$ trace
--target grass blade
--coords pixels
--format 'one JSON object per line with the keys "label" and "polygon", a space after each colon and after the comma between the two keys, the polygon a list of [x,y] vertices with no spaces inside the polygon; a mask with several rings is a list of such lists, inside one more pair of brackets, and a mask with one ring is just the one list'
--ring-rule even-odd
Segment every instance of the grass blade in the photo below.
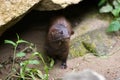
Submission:
{"label": "grass blade", "polygon": [[18,45],[14,42],[10,40],[5,40],[4,43],[13,45],[15,47]]}

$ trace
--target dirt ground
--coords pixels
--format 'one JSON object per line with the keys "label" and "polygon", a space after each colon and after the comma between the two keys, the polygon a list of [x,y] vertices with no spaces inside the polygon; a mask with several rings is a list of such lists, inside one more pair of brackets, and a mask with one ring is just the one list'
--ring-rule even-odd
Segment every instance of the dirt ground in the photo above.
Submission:
{"label": "dirt ground", "polygon": [[[9,73],[10,63],[9,63],[13,54],[13,47],[4,43],[5,38],[6,39],[9,39],[15,41],[16,39],[16,35],[14,34],[18,33],[21,38],[28,41],[33,43],[37,46],[37,50],[41,52],[42,53],[44,53],[44,50],[43,50],[46,32],[47,30],[47,26],[49,19],[49,18],[53,17],[51,15],[59,14],[56,12],[38,12],[34,11],[30,13],[24,18],[14,26],[3,34],[3,35],[0,39],[0,61],[1,65],[3,62],[5,65],[5,67],[0,70],[0,78],[3,79]],[[107,80],[115,80],[119,78],[120,78],[120,62],[119,64],[120,58],[120,52],[119,47],[120,43],[119,36],[112,37],[116,39],[116,41],[114,45],[109,52],[114,54],[109,56],[99,57],[93,56],[92,54],[88,54],[82,57],[70,58],[67,63],[68,64],[68,68],[66,69],[60,69],[59,64],[56,64],[52,70],[50,70],[50,76],[49,80],[53,80],[56,79],[61,78],[67,73],[73,72],[76,71],[76,72],[81,71],[85,69],[91,69],[101,74],[106,77]],[[79,24],[82,24],[83,27],[87,25],[90,25],[90,29],[87,31],[92,31],[98,29],[99,29],[99,27],[103,26],[107,27],[108,26],[110,21],[110,17],[106,15],[99,14],[98,11],[97,11],[92,8],[88,9],[88,7],[82,6],[85,7],[81,10],[80,6],[79,9],[77,4],[76,8],[71,9],[66,9],[65,15],[67,15],[67,17],[75,27],[73,27],[75,31],[74,37],[73,35],[71,39],[72,40],[83,33],[84,35],[84,32],[80,32],[79,27],[80,27]],[[75,11],[76,12],[70,14],[69,13],[74,9]],[[21,48],[20,49],[24,48],[24,45],[23,45],[19,47]],[[84,9],[87,9],[85,12]],[[76,11],[78,10],[80,10],[81,11]],[[104,19],[102,18],[105,17]]]}

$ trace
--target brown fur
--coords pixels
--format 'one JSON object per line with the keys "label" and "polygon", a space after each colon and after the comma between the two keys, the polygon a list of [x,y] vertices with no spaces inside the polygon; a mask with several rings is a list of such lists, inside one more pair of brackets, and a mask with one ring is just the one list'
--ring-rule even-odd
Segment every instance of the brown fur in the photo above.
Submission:
{"label": "brown fur", "polygon": [[70,39],[71,35],[75,32],[72,31],[71,24],[66,20],[67,19],[61,16],[54,18],[51,22],[47,36],[47,55],[51,57],[55,60],[58,59],[62,61],[61,68],[65,68],[63,69],[67,68],[67,64],[66,63],[69,51],[69,47]]}

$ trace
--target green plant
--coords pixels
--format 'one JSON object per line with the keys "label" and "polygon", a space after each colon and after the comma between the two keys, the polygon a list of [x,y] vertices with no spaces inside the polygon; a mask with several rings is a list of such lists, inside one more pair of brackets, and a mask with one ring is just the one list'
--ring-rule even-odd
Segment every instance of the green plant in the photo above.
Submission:
{"label": "green plant", "polygon": [[[37,51],[36,50],[33,43],[31,43],[22,39],[20,39],[20,38],[17,33],[17,41],[15,42],[11,40],[5,40],[5,43],[10,44],[14,47],[13,58],[11,73],[6,77],[6,80],[9,80],[13,78],[20,80],[22,79],[23,80],[32,80],[30,79],[34,80],[39,79],[44,80],[48,80],[49,75],[48,71],[49,73],[49,69],[51,69],[53,67],[54,61],[53,59],[49,59],[51,60],[50,65],[51,66],[48,66],[41,54]],[[19,69],[18,71],[15,65],[16,64],[15,61],[17,58],[22,58],[28,55],[25,53],[25,50],[30,49],[28,48],[32,49],[32,53],[31,53],[29,58],[25,60],[22,61],[22,59],[18,65],[19,65]],[[43,75],[42,71],[38,70],[40,69],[34,68],[30,68],[29,65],[40,65],[38,64],[43,63],[44,67],[44,69],[45,73]],[[18,52],[17,51],[18,44],[19,45],[22,43],[28,44],[28,46],[24,49]]]}
{"label": "green plant", "polygon": [[103,7],[100,8],[100,13],[111,13],[114,17],[113,21],[111,22],[107,30],[108,32],[112,32],[119,31],[120,29],[120,0],[111,0],[113,1],[109,0],[101,0],[98,5]]}
{"label": "green plant", "polygon": [[[13,57],[13,61],[12,68],[14,67],[15,57],[17,46],[22,43],[28,43],[28,42],[19,38],[18,34],[16,34],[17,36],[17,40],[18,41],[14,42],[10,40],[5,40],[5,43],[10,44],[14,47],[14,50],[13,55],[14,53]],[[26,54],[23,53],[18,53],[22,55],[21,56]]]}

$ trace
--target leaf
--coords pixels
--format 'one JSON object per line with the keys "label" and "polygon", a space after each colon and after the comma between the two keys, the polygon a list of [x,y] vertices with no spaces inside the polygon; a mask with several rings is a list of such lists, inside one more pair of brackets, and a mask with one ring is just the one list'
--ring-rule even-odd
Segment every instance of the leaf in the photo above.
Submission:
{"label": "leaf", "polygon": [[24,52],[20,52],[16,54],[16,57],[22,57],[26,55]]}
{"label": "leaf", "polygon": [[32,69],[27,67],[26,66],[25,71],[30,72],[31,70]]}
{"label": "leaf", "polygon": [[46,65],[45,61],[42,55],[41,54],[37,54],[42,61],[44,65]]}
{"label": "leaf", "polygon": [[120,3],[118,1],[114,0],[113,3],[113,5],[115,9],[112,10],[112,14],[116,17],[118,17],[120,12]]}
{"label": "leaf", "polygon": [[116,17],[118,17],[120,12],[120,8],[118,8],[113,10],[112,9],[112,14]]}
{"label": "leaf", "polygon": [[100,13],[107,13],[112,11],[113,9],[113,7],[109,4],[108,3],[100,9]]}
{"label": "leaf", "polygon": [[37,60],[29,60],[29,64],[39,64],[41,63]]}
{"label": "leaf", "polygon": [[120,2],[120,0],[116,0],[118,1],[119,4]]}
{"label": "leaf", "polygon": [[48,73],[49,69],[47,65],[45,65],[44,68],[45,72]]}
{"label": "leaf", "polygon": [[98,6],[102,6],[106,1],[107,0],[100,0],[100,3],[99,1]]}
{"label": "leaf", "polygon": [[49,74],[44,74],[44,76],[43,80],[48,80]]}
{"label": "leaf", "polygon": [[35,76],[31,71],[29,76],[33,79],[31,80],[36,80]]}
{"label": "leaf", "polygon": [[20,71],[20,77],[24,79],[25,77],[25,73],[23,72],[23,68],[21,68]]}
{"label": "leaf", "polygon": [[20,39],[18,34],[16,32],[17,39],[19,40]]}
{"label": "leaf", "polygon": [[120,3],[118,1],[114,0],[113,3],[113,4],[115,8],[115,9],[120,8]]}
{"label": "leaf", "polygon": [[21,67],[28,65],[29,61],[27,60],[22,62],[21,61],[20,66],[23,66]]}
{"label": "leaf", "polygon": [[117,18],[115,19],[120,22],[120,17],[119,17]]}
{"label": "leaf", "polygon": [[35,52],[34,51],[33,56],[41,54],[39,52]]}
{"label": "leaf", "polygon": [[117,31],[120,29],[120,24],[118,20],[115,20],[114,22],[113,20],[107,30],[108,32],[112,32]]}
{"label": "leaf", "polygon": [[37,74],[39,78],[44,79],[44,76],[40,70],[37,70]]}
{"label": "leaf", "polygon": [[23,43],[30,43],[26,41],[21,39],[22,40],[18,40],[16,43],[18,44]]}
{"label": "leaf", "polygon": [[6,44],[10,44],[14,46],[15,47],[18,45],[14,42],[10,40],[6,40],[4,41]]}
{"label": "leaf", "polygon": [[54,64],[54,60],[52,59],[51,58],[50,67],[51,68],[52,68]]}

